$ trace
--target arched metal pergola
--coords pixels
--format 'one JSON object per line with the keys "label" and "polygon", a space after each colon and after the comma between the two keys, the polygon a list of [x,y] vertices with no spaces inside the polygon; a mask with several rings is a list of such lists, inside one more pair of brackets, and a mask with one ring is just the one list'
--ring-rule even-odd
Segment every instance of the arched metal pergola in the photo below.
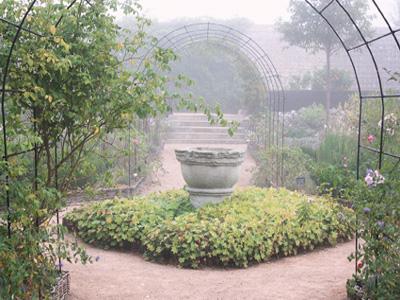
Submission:
{"label": "arched metal pergola", "polygon": [[[339,40],[350,61],[358,88],[359,104],[358,132],[357,143],[357,179],[361,178],[361,173],[366,170],[361,170],[362,164],[361,160],[363,152],[368,152],[377,155],[377,163],[376,168],[381,169],[385,160],[389,159],[394,160],[394,164],[396,169],[400,160],[400,153],[391,153],[385,150],[385,119],[387,112],[385,108],[385,100],[396,98],[400,98],[400,93],[396,90],[390,89],[388,83],[390,75],[386,72],[394,68],[399,67],[400,51],[400,29],[390,22],[388,18],[383,12],[380,1],[376,0],[369,0],[372,12],[377,16],[384,25],[384,30],[370,37],[355,20],[351,12],[352,7],[350,6],[348,1],[340,0],[304,0],[326,23]],[[366,113],[364,107],[366,101],[379,101],[381,107],[379,146],[375,147],[370,146],[364,138],[368,133],[363,131],[363,127],[364,117]],[[344,15],[351,25],[353,39],[349,40],[340,34],[340,26],[343,25],[335,21],[334,16],[338,14]],[[388,42],[395,55],[388,65],[379,60],[383,40]],[[374,76],[373,90],[369,85],[370,83],[362,80],[360,75],[365,63],[367,64],[370,71]],[[356,231],[355,252],[355,271],[357,274],[357,266],[359,258],[359,233],[357,227]],[[365,52],[369,58],[366,62],[362,59]]]}
{"label": "arched metal pergola", "polygon": [[266,106],[273,111],[284,111],[284,96],[283,87],[277,70],[270,58],[263,48],[247,35],[231,27],[225,25],[213,23],[196,23],[183,26],[170,32],[162,37],[159,41],[156,46],[163,48],[169,48],[173,50],[178,54],[195,43],[209,41],[226,46],[247,58],[255,69],[259,72],[259,78],[262,82],[265,93],[268,94],[267,99]]}
{"label": "arched metal pergola", "polygon": [[267,135],[264,139],[264,147],[270,149],[273,147],[279,150],[276,159],[277,164],[272,171],[274,175],[276,184],[281,186],[283,167],[282,158],[280,154],[284,141],[284,124],[285,94],[281,80],[276,68],[266,51],[255,41],[249,36],[232,27],[221,24],[207,22],[209,23],[195,23],[182,26],[170,32],[159,39],[158,43],[145,54],[139,66],[139,70],[141,65],[155,48],[171,49],[178,55],[190,47],[198,43],[210,42],[228,48],[246,59],[249,64],[255,72],[254,80],[259,80],[262,84],[265,97],[262,107],[265,118],[265,124]]}
{"label": "arched metal pergola", "polygon": [[[370,39],[352,16],[351,8],[348,1],[342,0],[304,0],[315,12],[322,17],[340,41],[348,57],[353,69],[358,89],[360,111],[359,116],[357,164],[357,178],[360,179],[360,160],[364,151],[373,153],[377,155],[377,167],[381,168],[385,159],[392,159],[396,162],[400,160],[400,154],[387,152],[385,148],[385,117],[387,112],[385,108],[385,99],[400,97],[398,93],[386,89],[387,76],[384,68],[392,69],[394,65],[384,66],[378,59],[379,43],[389,39],[397,59],[400,52],[400,29],[396,28],[386,17],[378,0],[369,0],[370,5],[385,26],[385,31]],[[261,75],[265,88],[273,93],[268,100],[269,107],[278,107],[283,104],[283,97],[281,84],[275,68],[264,51],[248,37],[230,28],[219,25],[211,25],[207,23],[200,25],[187,26],[172,32],[159,41],[159,45],[174,48],[178,50],[195,41],[207,39],[221,39],[225,42],[239,48],[250,59]],[[26,21],[33,9],[40,1],[32,0],[17,23],[0,17],[0,22],[8,24],[8,30],[13,30],[10,47],[7,52],[5,63],[2,67],[2,75],[0,88],[1,98],[1,117],[3,148],[2,162],[7,166],[10,158],[17,159],[20,154],[32,152],[37,156],[38,144],[35,144],[33,149],[27,149],[20,153],[8,153],[7,106],[8,95],[22,92],[6,89],[10,79],[9,72],[11,64],[17,63],[17,58],[13,55],[21,36],[28,38],[32,35],[43,37],[43,33],[33,31],[26,27]],[[375,148],[365,144],[362,139],[362,124],[364,115],[363,109],[365,101],[379,101],[381,108],[379,147]],[[361,68],[359,62],[360,50],[364,50],[368,54],[369,60],[369,71],[375,75],[376,90],[371,93],[371,89],[366,87],[359,76]],[[352,25],[357,37],[350,43],[341,36],[339,28],[329,12],[334,10],[346,16]],[[10,208],[11,200],[9,192],[6,188],[4,194],[9,216],[11,213]],[[68,8],[81,3],[91,5],[89,0],[80,1],[71,0]],[[37,182],[37,161],[34,162],[33,182]],[[4,177],[5,186],[9,186],[9,178],[7,169]],[[8,236],[12,235],[10,218],[8,218]],[[54,26],[57,26],[61,22],[63,17],[60,17]],[[358,238],[356,244],[356,254],[358,247]],[[53,147],[57,147],[56,141]],[[59,220],[57,211],[57,221]]]}

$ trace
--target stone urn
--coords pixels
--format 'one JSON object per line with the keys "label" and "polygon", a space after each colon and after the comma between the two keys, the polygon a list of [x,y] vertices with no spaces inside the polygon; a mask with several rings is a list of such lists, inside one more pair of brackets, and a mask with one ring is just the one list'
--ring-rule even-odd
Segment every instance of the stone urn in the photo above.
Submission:
{"label": "stone urn", "polygon": [[241,165],[244,160],[245,151],[223,148],[200,147],[196,148],[189,148],[185,150],[175,150],[176,158],[181,164],[182,175],[187,185],[185,189],[189,192],[192,205],[197,208],[201,207],[208,203],[217,203],[222,202],[224,198],[230,196],[233,191],[233,187],[238,181],[240,173]]}

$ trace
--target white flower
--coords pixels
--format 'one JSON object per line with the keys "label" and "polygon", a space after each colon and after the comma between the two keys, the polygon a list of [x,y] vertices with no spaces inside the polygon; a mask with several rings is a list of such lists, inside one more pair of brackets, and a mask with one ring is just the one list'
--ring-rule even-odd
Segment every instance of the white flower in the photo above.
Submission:
{"label": "white flower", "polygon": [[373,177],[368,174],[365,178],[365,180],[364,178],[365,182],[368,186],[372,186],[374,182],[374,181]]}
{"label": "white flower", "polygon": [[382,176],[378,170],[373,171],[368,169],[366,177],[365,176],[364,180],[367,185],[371,187],[372,186],[374,187],[385,182],[385,179],[383,175]]}
{"label": "white flower", "polygon": [[[391,136],[393,136],[395,134],[395,130],[400,124],[395,114],[394,113],[390,113],[384,117],[385,127],[385,131]],[[378,127],[381,127],[382,125],[382,121],[379,121],[378,123]]]}

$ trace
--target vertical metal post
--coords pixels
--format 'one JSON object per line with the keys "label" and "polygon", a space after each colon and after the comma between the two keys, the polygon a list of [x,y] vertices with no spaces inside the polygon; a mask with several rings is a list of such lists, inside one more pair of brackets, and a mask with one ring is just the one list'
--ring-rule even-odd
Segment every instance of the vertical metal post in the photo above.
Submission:
{"label": "vertical metal post", "polygon": [[[58,192],[59,187],[58,182],[58,170],[57,166],[58,162],[58,151],[57,138],[55,138],[54,153],[54,164],[55,188]],[[57,235],[58,241],[60,238],[60,227],[59,229],[60,221],[59,210],[58,206],[56,211],[57,231]],[[62,267],[61,258],[59,254],[58,257],[58,269],[61,274],[62,271]],[[59,249],[58,249],[59,251],[61,250]]]}
{"label": "vertical metal post", "polygon": [[131,193],[131,139],[131,122],[129,122],[128,129],[128,180],[129,192],[129,196]]}
{"label": "vertical metal post", "polygon": [[[39,158],[38,145],[36,141],[34,144],[34,177],[33,190],[35,194],[38,190],[38,166]],[[33,131],[36,135],[37,131],[37,109],[34,105],[33,110],[33,120],[34,118],[33,125]],[[36,220],[36,224],[38,228],[39,226],[39,219],[37,216]]]}
{"label": "vertical metal post", "polygon": [[[138,141],[137,139],[137,135],[136,137],[136,142],[134,144],[134,150],[133,148],[134,154],[134,173],[137,174],[138,174],[138,165],[137,148]],[[139,125],[137,129],[138,130],[142,131],[143,130],[141,125],[141,121],[139,119]],[[136,181],[136,177],[135,175],[135,179]]]}

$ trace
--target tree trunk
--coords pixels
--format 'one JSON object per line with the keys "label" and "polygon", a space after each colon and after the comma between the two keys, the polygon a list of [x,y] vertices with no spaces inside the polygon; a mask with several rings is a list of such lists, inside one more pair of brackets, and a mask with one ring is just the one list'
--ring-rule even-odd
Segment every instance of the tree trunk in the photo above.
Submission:
{"label": "tree trunk", "polygon": [[331,51],[329,47],[327,50],[326,48],[326,73],[327,71],[326,77],[327,75],[326,82],[326,100],[325,104],[326,114],[326,129],[329,128],[330,118],[330,113],[329,113],[331,105],[331,87],[332,89],[331,80]]}

